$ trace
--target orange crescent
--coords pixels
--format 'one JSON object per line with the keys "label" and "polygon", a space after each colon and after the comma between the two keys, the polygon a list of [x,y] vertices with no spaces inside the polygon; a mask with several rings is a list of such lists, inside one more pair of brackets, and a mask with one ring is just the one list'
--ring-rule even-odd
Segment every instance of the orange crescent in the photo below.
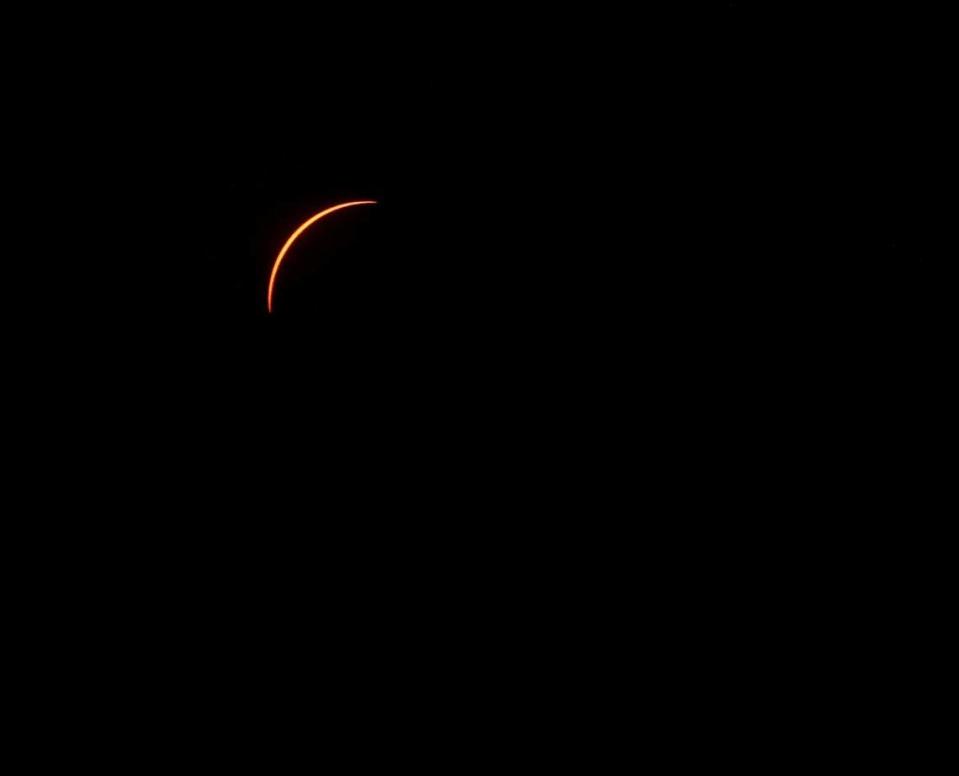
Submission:
{"label": "orange crescent", "polygon": [[282,261],[293,244],[302,233],[312,225],[326,216],[341,209],[362,205],[372,205],[378,203],[374,200],[363,200],[342,203],[328,208],[312,216],[295,230],[287,240],[280,251],[273,266],[269,282],[267,298],[268,313],[272,313],[272,299],[275,280]]}

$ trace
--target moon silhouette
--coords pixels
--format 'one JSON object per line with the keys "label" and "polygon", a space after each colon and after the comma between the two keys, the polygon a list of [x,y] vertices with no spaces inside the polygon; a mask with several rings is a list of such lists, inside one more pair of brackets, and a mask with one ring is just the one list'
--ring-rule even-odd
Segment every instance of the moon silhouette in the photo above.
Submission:
{"label": "moon silhouette", "polygon": [[325,209],[313,215],[296,229],[287,240],[280,251],[274,263],[269,281],[267,296],[267,303],[268,313],[272,313],[272,299],[276,277],[281,264],[284,258],[293,244],[300,236],[305,231],[316,222],[337,211],[354,206],[378,204],[375,200],[362,200],[345,202]]}

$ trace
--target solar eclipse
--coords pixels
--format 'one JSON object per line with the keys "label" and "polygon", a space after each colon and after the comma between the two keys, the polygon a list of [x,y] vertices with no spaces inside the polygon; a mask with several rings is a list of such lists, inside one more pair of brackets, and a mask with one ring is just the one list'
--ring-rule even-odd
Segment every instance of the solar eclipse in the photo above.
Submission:
{"label": "solar eclipse", "polygon": [[273,313],[273,295],[276,278],[280,267],[284,259],[295,242],[303,233],[313,225],[331,214],[344,209],[358,206],[378,204],[375,200],[360,200],[358,201],[350,201],[338,204],[325,209],[313,215],[298,227],[289,237],[279,252],[272,268],[267,291],[267,307],[268,313]]}

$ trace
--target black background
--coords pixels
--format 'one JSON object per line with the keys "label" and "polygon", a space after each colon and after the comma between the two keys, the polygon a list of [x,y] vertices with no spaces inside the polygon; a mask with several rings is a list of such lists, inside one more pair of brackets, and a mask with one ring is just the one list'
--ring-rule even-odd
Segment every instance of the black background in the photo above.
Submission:
{"label": "black background", "polygon": [[[583,585],[597,584],[610,594],[576,601],[595,613],[636,582],[634,566],[718,569],[739,551],[769,566],[734,583],[754,592],[804,535],[788,518],[782,535],[751,515],[820,514],[857,505],[821,495],[832,488],[887,492],[859,475],[862,447],[882,459],[904,425],[923,427],[921,397],[933,381],[944,296],[943,165],[936,140],[943,124],[933,79],[942,49],[896,3],[843,19],[825,5],[718,3],[705,10],[456,8],[303,12],[255,8],[212,18],[160,9],[133,19],[59,16],[8,70],[16,104],[6,148],[14,215],[8,234],[9,388],[10,452],[39,476],[26,504],[44,520],[43,552],[80,553],[81,580],[93,575],[92,557],[110,558],[102,586],[143,614],[176,597],[199,633],[237,628],[241,638],[308,651],[323,637],[302,618],[322,599],[361,638],[333,643],[342,657],[405,632],[412,643],[433,622],[470,639],[467,612],[496,592],[519,629],[535,611],[561,611]],[[379,200],[378,206],[342,212],[302,238],[281,273],[272,317],[265,310],[267,280],[276,252],[299,222],[326,206],[354,198]],[[678,597],[695,576],[671,572],[646,583]],[[858,539],[856,525],[828,526],[829,545]],[[151,585],[127,584],[149,569]]]}
{"label": "black background", "polygon": [[[25,106],[12,114],[7,151],[16,216],[9,232],[10,351],[25,367],[11,372],[12,406],[32,407],[24,447],[43,461],[49,437],[60,439],[68,478],[83,489],[86,457],[118,457],[132,492],[126,508],[184,510],[199,486],[212,513],[292,511],[296,516],[339,502],[340,490],[394,507],[417,494],[435,509],[503,510],[547,502],[591,510],[629,481],[685,481],[690,466],[717,483],[731,460],[786,472],[768,452],[782,444],[806,462],[838,448],[824,441],[839,428],[849,441],[886,433],[882,390],[923,391],[930,384],[943,311],[942,164],[936,140],[943,124],[934,84],[941,48],[896,4],[845,17],[819,7],[720,3],[705,9],[647,10],[635,16],[479,8],[438,17],[434,11],[238,12],[228,19],[156,14],[128,35],[112,34],[87,10],[50,28],[38,50],[65,63],[55,71],[19,62],[28,74],[12,87]],[[303,236],[279,276],[274,316],[265,314],[266,286],[276,252],[297,224],[324,207],[355,197],[378,199],[376,207],[344,211]]]}
{"label": "black background", "polygon": [[[7,154],[14,203],[8,245],[10,352],[24,363],[8,377],[18,407],[30,406],[28,449],[55,435],[74,471],[90,455],[120,456],[135,493],[130,509],[215,481],[210,509],[226,512],[289,492],[299,514],[325,502],[328,484],[392,501],[396,492],[419,492],[446,505],[505,509],[517,487],[530,498],[587,505],[611,490],[593,483],[662,469],[682,481],[685,454],[721,471],[724,449],[759,456],[801,428],[821,430],[789,448],[823,445],[837,414],[873,427],[874,386],[926,386],[943,309],[942,164],[936,140],[943,127],[934,79],[941,51],[923,22],[890,5],[846,18],[816,5],[766,10],[748,3],[718,3],[706,9],[646,10],[635,16],[500,9],[345,11],[306,15],[278,10],[185,18],[171,11],[138,20],[123,35],[88,10],[58,19],[17,63]],[[343,212],[304,236],[279,276],[275,316],[265,312],[266,285],[274,256],[294,227],[320,208],[352,198],[375,198],[378,206]]]}

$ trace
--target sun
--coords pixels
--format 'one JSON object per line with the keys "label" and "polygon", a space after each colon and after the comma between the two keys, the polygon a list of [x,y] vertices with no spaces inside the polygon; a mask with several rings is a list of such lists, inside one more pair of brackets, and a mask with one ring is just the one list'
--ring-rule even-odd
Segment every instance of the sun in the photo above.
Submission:
{"label": "sun", "polygon": [[346,202],[329,207],[313,215],[296,229],[287,240],[279,252],[273,266],[269,281],[267,293],[267,305],[268,313],[272,313],[274,285],[278,271],[283,260],[293,244],[300,236],[304,232],[315,223],[334,212],[351,207],[377,204],[376,200],[360,200]]}

